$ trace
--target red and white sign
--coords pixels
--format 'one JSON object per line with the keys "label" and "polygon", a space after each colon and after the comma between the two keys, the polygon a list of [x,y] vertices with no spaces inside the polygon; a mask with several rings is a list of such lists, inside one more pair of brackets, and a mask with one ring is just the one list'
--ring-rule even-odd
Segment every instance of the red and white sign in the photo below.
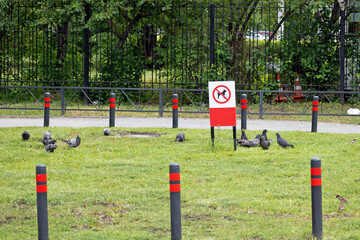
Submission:
{"label": "red and white sign", "polygon": [[236,126],[236,102],[235,85],[235,81],[217,81],[215,82],[208,82],[209,94],[210,121],[210,126]]}

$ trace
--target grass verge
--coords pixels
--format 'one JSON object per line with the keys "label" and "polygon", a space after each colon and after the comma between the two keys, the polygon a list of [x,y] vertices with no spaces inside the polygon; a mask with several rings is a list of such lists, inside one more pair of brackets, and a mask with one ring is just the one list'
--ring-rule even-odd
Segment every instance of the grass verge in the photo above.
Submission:
{"label": "grass verge", "polygon": [[[0,128],[0,192],[0,239],[33,239],[37,237],[37,225],[35,179],[35,165],[42,163],[47,165],[48,189],[49,233],[51,239],[170,239],[169,163],[176,162],[180,164],[183,239],[311,239],[311,208],[310,159],[317,156],[322,159],[324,239],[359,239],[360,217],[359,183],[360,169],[359,143],[349,143],[350,139],[360,137],[348,134],[293,132],[282,132],[282,137],[295,145],[295,149],[282,149],[274,142],[266,152],[260,148],[241,148],[233,152],[232,131],[216,129],[215,146],[212,150],[209,130],[200,129],[114,128],[110,137],[102,136],[102,128],[51,128],[53,139],[70,139],[80,134],[82,141],[80,146],[74,150],[61,141],[54,153],[45,152],[43,145],[37,141],[48,128],[27,128]],[[157,133],[158,137],[138,138],[119,134],[134,133]],[[349,202],[342,211],[338,210],[339,201],[334,197],[338,194],[344,196]],[[182,143],[174,142],[175,136],[180,130],[186,134],[186,141]],[[30,141],[21,141],[21,134],[25,129],[31,133]],[[253,137],[258,133],[247,130],[248,137]],[[275,140],[275,132],[269,132],[268,136]]]}

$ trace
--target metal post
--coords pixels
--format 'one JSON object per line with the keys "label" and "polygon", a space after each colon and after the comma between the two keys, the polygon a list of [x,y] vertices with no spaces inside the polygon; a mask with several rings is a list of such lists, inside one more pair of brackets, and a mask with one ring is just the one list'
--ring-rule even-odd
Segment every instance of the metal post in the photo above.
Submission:
{"label": "metal post", "polygon": [[234,151],[236,151],[237,144],[236,137],[236,126],[233,126],[233,133],[234,147]]}
{"label": "metal post", "polygon": [[173,128],[178,128],[178,94],[173,94],[172,102],[173,104]]}
{"label": "metal post", "polygon": [[61,115],[64,115],[66,113],[65,102],[65,95],[64,97],[65,93],[65,90],[62,86],[61,91]]}
{"label": "metal post", "polygon": [[260,91],[259,102],[259,119],[263,119],[263,91]]}
{"label": "metal post", "polygon": [[46,167],[44,164],[40,164],[36,166],[36,184],[37,200],[38,232],[38,239],[41,240],[47,240],[49,239],[48,232],[48,217],[47,196],[47,182]]}
{"label": "metal post", "polygon": [[[84,60],[84,64],[83,68],[84,72],[83,74],[84,86],[85,87],[84,92],[84,103],[85,105],[89,104],[89,100],[88,98],[89,94],[89,90],[86,88],[89,87],[89,82],[90,62],[90,30],[86,27],[83,31],[83,44]],[[87,23],[90,18],[90,4],[88,3],[86,4],[85,5],[85,23]]]}
{"label": "metal post", "polygon": [[50,93],[48,92],[45,93],[44,102],[44,127],[48,127],[49,125],[50,109],[50,100],[51,102]]}
{"label": "metal post", "polygon": [[214,128],[212,125],[211,130],[211,135],[212,147],[214,147],[214,140],[215,136],[214,132]]}
{"label": "metal post", "polygon": [[169,173],[170,183],[170,189],[171,221],[171,239],[174,240],[179,240],[182,238],[181,229],[181,207],[180,194],[181,190],[180,183],[180,167],[178,163],[172,163],[169,165],[170,175]]}
{"label": "metal post", "polygon": [[314,96],[313,99],[312,117],[312,123],[311,132],[317,132],[318,113],[319,98],[318,96]]}
{"label": "metal post", "polygon": [[215,6],[216,5],[212,4],[210,6],[210,68],[215,62]]}
{"label": "metal post", "polygon": [[161,89],[159,89],[159,116],[162,117],[163,117],[163,90]]}
{"label": "metal post", "polygon": [[[342,7],[340,13],[341,20],[340,21],[340,87],[339,85],[340,89],[338,89],[342,92],[344,91],[344,87],[345,69],[345,9],[346,8]],[[340,103],[343,104],[344,104],[344,93],[340,93]]]}
{"label": "metal post", "polygon": [[115,104],[116,100],[115,97],[115,93],[110,93],[109,107],[110,107],[109,123],[109,127],[114,127],[115,125]]}
{"label": "metal post", "polygon": [[312,204],[312,228],[313,236],[318,239],[321,239],[323,234],[322,227],[322,190],[321,185],[322,187],[321,174],[321,160],[318,158],[312,158],[311,161],[311,182]]}
{"label": "metal post", "polygon": [[246,130],[247,128],[247,96],[246,94],[242,94],[241,97],[241,129],[242,129]]}

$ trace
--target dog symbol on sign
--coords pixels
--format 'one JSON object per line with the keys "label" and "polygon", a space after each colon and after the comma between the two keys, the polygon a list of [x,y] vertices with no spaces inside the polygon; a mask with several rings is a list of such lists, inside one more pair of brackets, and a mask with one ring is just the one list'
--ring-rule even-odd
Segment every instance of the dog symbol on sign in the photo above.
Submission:
{"label": "dog symbol on sign", "polygon": [[220,93],[221,92],[217,92],[217,97],[219,100],[220,95],[221,96],[225,97],[225,95],[227,91],[226,89],[222,89],[224,90]]}

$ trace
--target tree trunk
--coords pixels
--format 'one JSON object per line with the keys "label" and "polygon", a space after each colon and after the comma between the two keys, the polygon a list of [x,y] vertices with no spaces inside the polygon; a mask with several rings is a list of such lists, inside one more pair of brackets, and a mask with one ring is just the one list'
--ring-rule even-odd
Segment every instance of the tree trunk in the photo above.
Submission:
{"label": "tree trunk", "polygon": [[56,55],[57,63],[57,67],[62,68],[65,61],[66,55],[66,45],[68,40],[69,28],[69,21],[61,24],[57,25],[56,30],[57,36],[58,34],[57,43],[57,57]]}
{"label": "tree trunk", "polygon": [[148,68],[152,68],[154,64],[155,63],[151,60],[154,60],[154,48],[156,47],[157,41],[157,37],[153,30],[153,26],[146,26],[146,24],[143,28],[142,41],[142,43],[144,51],[144,55],[146,62],[146,67]]}

